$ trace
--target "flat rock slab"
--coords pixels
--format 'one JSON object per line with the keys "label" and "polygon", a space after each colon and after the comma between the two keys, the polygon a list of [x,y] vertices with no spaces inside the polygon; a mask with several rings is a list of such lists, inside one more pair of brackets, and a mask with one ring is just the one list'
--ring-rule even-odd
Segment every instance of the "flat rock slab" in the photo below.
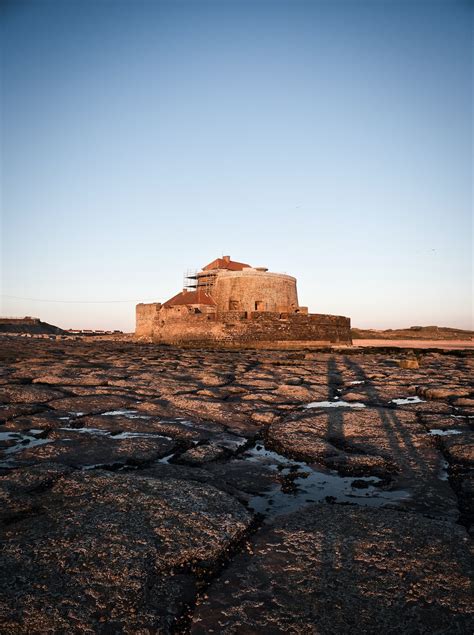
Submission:
{"label": "flat rock slab", "polygon": [[46,403],[64,396],[64,393],[44,387],[18,384],[20,385],[11,384],[0,387],[0,402],[7,404],[19,404],[42,403]]}
{"label": "flat rock slab", "polygon": [[303,512],[283,517],[249,541],[247,551],[239,555],[199,600],[193,619],[191,632],[196,635],[212,633],[252,633],[329,635],[347,633],[411,633],[444,635],[448,633],[471,633],[474,629],[470,580],[473,571],[467,535],[461,527],[411,514],[390,511],[322,505],[309,507]]}
{"label": "flat rock slab", "polygon": [[[472,624],[466,621],[464,532],[455,520],[468,528],[474,517],[472,431],[472,413],[474,355],[419,353],[419,369],[399,367],[404,351],[233,351],[191,350],[89,338],[55,341],[0,337],[0,449],[0,516],[3,547],[1,631],[7,633],[86,633],[146,635],[184,631],[190,625],[196,593],[212,604],[199,603],[193,628],[210,633],[379,633],[472,633]],[[262,524],[251,541],[239,541],[253,518],[245,508],[254,510]],[[311,402],[362,402],[363,407],[304,408]],[[218,565],[227,554],[228,585]]]}
{"label": "flat rock slab", "polygon": [[234,460],[225,462],[210,462],[199,467],[169,463],[156,463],[152,466],[141,471],[140,474],[156,478],[174,478],[197,481],[210,484],[217,488],[232,494],[240,500],[249,501],[252,496],[267,491],[280,482],[278,472],[265,465],[254,465],[244,460]]}
{"label": "flat rock slab", "polygon": [[32,515],[34,510],[38,511],[36,494],[52,487],[53,483],[72,471],[72,468],[63,465],[51,463],[45,463],[26,469],[20,469],[12,471],[6,475],[0,476],[0,522],[9,524],[26,515]]}
{"label": "flat rock slab", "polygon": [[149,437],[118,438],[76,433],[75,438],[64,438],[49,441],[40,445],[26,446],[13,454],[4,453],[3,460],[7,460],[12,466],[31,465],[44,462],[54,462],[76,467],[113,466],[124,464],[137,465],[150,462],[170,454],[176,447],[176,442],[170,438],[157,436]]}
{"label": "flat rock slab", "polygon": [[441,442],[448,460],[451,464],[457,468],[466,469],[474,469],[474,433],[468,433],[442,438]]}
{"label": "flat rock slab", "polygon": [[28,415],[42,410],[43,406],[39,406],[34,404],[19,404],[15,403],[15,404],[0,405],[0,424],[3,424],[12,419],[19,416],[24,415]]}
{"label": "flat rock slab", "polygon": [[188,450],[179,456],[176,460],[176,462],[190,465],[202,465],[212,461],[216,461],[225,457],[225,450],[213,444],[205,444],[203,445],[199,445]]}
{"label": "flat rock slab", "polygon": [[48,406],[54,409],[77,414],[93,414],[120,409],[130,405],[133,400],[125,396],[105,395],[88,395],[84,396],[67,397],[49,402]]}
{"label": "flat rock slab", "polygon": [[448,482],[441,478],[442,459],[435,439],[417,419],[414,413],[384,408],[366,408],[354,409],[342,407],[334,408],[308,409],[289,418],[271,425],[267,434],[268,446],[282,453],[307,462],[321,464],[346,476],[376,476],[386,480],[393,489],[406,489],[410,494],[410,498],[402,504],[436,516],[457,517],[458,513],[456,497]]}
{"label": "flat rock slab", "polygon": [[[1,529],[1,538],[4,545],[0,557],[2,573],[0,584],[0,622],[4,633],[147,633],[170,632],[176,619],[195,596],[195,573],[219,560],[236,540],[240,539],[251,523],[251,516],[240,503],[213,487],[187,481],[153,479],[99,472],[73,472],[58,478],[51,466],[43,476],[53,481],[49,488],[35,495],[35,505],[26,516],[20,515]],[[9,489],[10,497],[26,495],[41,478],[36,467],[31,477],[26,469],[21,475],[28,486],[22,487],[18,475]]]}

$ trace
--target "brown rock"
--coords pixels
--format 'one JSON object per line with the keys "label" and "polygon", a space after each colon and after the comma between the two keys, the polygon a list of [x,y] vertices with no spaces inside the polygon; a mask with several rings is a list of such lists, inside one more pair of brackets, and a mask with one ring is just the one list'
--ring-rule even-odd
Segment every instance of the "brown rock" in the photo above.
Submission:
{"label": "brown rock", "polygon": [[119,410],[124,408],[132,403],[131,399],[123,396],[105,395],[90,395],[86,396],[68,397],[50,401],[49,406],[55,409],[77,414],[93,414],[102,412]]}
{"label": "brown rock", "polygon": [[38,513],[25,522],[8,524],[2,531],[3,550],[1,557],[2,577],[0,581],[2,629],[8,633],[97,632],[106,626],[115,632],[138,633],[170,632],[172,625],[195,595],[195,581],[192,571],[211,566],[248,528],[252,518],[241,505],[222,492],[211,487],[187,481],[149,479],[106,473],[85,473],[81,472],[62,478],[40,496]]}
{"label": "brown rock", "polygon": [[315,504],[301,512],[283,517],[254,536],[245,552],[239,554],[199,600],[193,617],[191,633],[197,635],[211,633],[261,633],[306,635],[310,633],[373,633],[394,631],[424,635],[441,635],[448,632],[469,633],[474,627],[470,581],[473,571],[467,536],[460,526],[398,512]]}
{"label": "brown rock", "polygon": [[225,450],[213,444],[200,445],[192,448],[180,455],[176,462],[191,465],[199,465],[221,459],[225,456]]}
{"label": "brown rock", "polygon": [[64,432],[61,438],[42,445],[31,447],[27,446],[22,450],[7,457],[17,465],[31,465],[46,462],[52,462],[77,467],[135,465],[147,463],[170,454],[178,446],[174,440],[158,436],[150,438],[144,437],[122,438],[89,434],[79,434],[71,432]]}
{"label": "brown rock", "polygon": [[419,367],[419,363],[417,359],[415,358],[412,358],[408,359],[403,359],[398,361],[400,368],[407,369],[418,369]]}
{"label": "brown rock", "polygon": [[63,393],[43,387],[27,385],[10,385],[0,387],[0,402],[7,403],[23,403],[27,404],[34,403],[46,403],[63,396]]}

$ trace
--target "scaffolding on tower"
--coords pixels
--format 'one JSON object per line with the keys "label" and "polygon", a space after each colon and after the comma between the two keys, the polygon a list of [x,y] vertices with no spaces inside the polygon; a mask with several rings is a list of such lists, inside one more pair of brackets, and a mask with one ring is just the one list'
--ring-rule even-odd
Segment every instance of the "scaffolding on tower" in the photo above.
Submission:
{"label": "scaffolding on tower", "polygon": [[188,269],[183,276],[183,289],[190,291],[196,291],[198,284],[197,271]]}
{"label": "scaffolding on tower", "polygon": [[195,270],[188,270],[184,273],[183,280],[183,289],[191,291],[201,290],[208,295],[212,295],[212,291],[215,283],[217,272],[213,271],[206,271],[198,272]]}

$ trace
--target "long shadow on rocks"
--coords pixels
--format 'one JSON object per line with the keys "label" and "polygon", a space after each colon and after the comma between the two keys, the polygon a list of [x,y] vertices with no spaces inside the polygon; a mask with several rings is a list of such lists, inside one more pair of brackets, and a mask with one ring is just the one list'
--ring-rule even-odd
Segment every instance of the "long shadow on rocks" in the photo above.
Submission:
{"label": "long shadow on rocks", "polygon": [[[404,410],[397,413],[396,407],[375,409],[380,421],[380,426],[387,440],[391,454],[400,468],[400,472],[396,479],[397,485],[408,488],[412,494],[412,500],[407,506],[414,505],[418,510],[430,515],[456,518],[458,513],[454,493],[442,475],[443,458],[433,439],[428,436],[425,429],[418,421],[415,413],[411,413]],[[343,361],[347,367],[355,373],[359,379],[364,382],[360,387],[360,391],[366,394],[368,402],[381,402],[381,396],[376,387],[370,381],[364,369],[352,359],[346,356]]]}
{"label": "long shadow on rocks", "polygon": [[[414,414],[404,410],[397,411],[394,407],[364,407],[354,408],[333,400],[329,407],[300,408],[284,420],[271,425],[267,432],[268,447],[296,459],[335,470],[342,476],[367,477],[373,476],[383,480],[377,484],[391,490],[407,490],[411,496],[399,505],[431,515],[455,519],[458,515],[456,498],[448,483],[440,478],[443,459],[435,444]],[[363,368],[346,357],[344,362],[351,371],[351,377],[355,372],[363,383],[367,403],[380,402],[382,397],[371,383]],[[334,386],[342,384],[342,374],[333,356],[328,361],[329,399],[335,394]]]}
{"label": "long shadow on rocks", "polygon": [[278,519],[253,537],[246,552],[240,554],[199,600],[193,619],[191,634],[224,633],[260,633],[306,635],[339,635],[353,633],[418,633],[422,635],[443,635],[447,633],[470,633],[473,627],[469,580],[472,570],[466,535],[460,527],[414,514],[401,513],[393,510],[373,510],[335,505],[317,505]]}

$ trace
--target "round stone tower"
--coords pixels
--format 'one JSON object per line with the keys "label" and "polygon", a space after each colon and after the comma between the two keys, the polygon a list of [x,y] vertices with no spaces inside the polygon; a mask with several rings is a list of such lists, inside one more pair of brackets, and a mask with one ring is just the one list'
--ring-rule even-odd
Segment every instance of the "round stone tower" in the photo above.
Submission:
{"label": "round stone tower", "polygon": [[246,312],[265,311],[282,313],[286,312],[291,313],[298,311],[298,302],[296,284],[296,279],[290,275],[269,272],[264,268],[254,268],[248,267],[239,271],[223,270],[218,271],[211,291],[212,296],[216,303],[217,313],[232,311]]}

